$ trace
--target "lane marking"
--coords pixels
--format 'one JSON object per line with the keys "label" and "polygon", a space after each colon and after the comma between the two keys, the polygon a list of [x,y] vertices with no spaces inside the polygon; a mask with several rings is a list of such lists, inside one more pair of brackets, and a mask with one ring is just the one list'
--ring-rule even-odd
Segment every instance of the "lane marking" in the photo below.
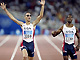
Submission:
{"label": "lane marking", "polygon": [[[45,40],[53,46],[62,56],[62,51],[51,41],[48,37],[44,35]],[[69,57],[68,60],[71,60]],[[60,40],[60,39],[59,38],[59,40]]]}
{"label": "lane marking", "polygon": [[13,60],[16,54],[18,47],[19,47],[22,40],[22,37],[20,35],[16,45],[12,55],[10,60]]}
{"label": "lane marking", "polygon": [[62,52],[51,40],[46,36],[44,36],[45,40],[49,43],[61,54],[62,54]]}
{"label": "lane marking", "polygon": [[36,49],[39,60],[43,60],[42,59],[40,55],[40,53],[38,47],[35,36],[34,39],[35,49]]}
{"label": "lane marking", "polygon": [[10,35],[9,35],[3,40],[2,40],[1,44],[0,42],[0,47],[4,44],[10,39]]}

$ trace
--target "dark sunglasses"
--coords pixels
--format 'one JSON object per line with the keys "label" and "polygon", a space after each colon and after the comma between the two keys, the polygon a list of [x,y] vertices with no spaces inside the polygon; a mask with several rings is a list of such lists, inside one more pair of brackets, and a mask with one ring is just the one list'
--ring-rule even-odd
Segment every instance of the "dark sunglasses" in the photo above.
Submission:
{"label": "dark sunglasses", "polygon": [[28,18],[30,16],[31,18],[31,15],[26,15]]}

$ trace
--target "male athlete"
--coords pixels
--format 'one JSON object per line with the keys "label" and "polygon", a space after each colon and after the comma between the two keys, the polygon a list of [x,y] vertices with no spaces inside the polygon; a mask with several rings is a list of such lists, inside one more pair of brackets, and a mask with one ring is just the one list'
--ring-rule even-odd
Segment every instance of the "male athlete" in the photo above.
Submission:
{"label": "male athlete", "polygon": [[[80,50],[79,49],[80,43],[80,38],[78,32],[78,30],[72,23],[73,18],[71,14],[70,13],[67,17],[67,23],[62,26],[61,28],[56,31],[53,31],[52,34],[53,38],[54,37],[61,33],[62,31],[64,39],[63,46],[63,50],[62,48],[63,54],[63,56],[64,60],[68,60],[68,58],[69,54],[72,60],[77,60],[77,56],[76,51]],[[75,34],[77,36],[78,40],[78,45],[75,47],[74,43],[75,45]]]}
{"label": "male athlete", "polygon": [[23,34],[22,38],[23,40],[21,44],[21,50],[23,54],[23,60],[33,60],[34,56],[34,40],[33,42],[34,38],[34,34],[36,25],[39,23],[43,16],[44,9],[45,1],[46,0],[41,0],[41,3],[40,1],[38,2],[42,5],[41,8],[40,14],[35,21],[32,22],[34,23],[30,23],[31,18],[31,14],[30,13],[26,13],[24,18],[25,18],[26,23],[24,23],[20,21],[19,22],[16,18],[15,19],[11,13],[9,13],[9,12],[6,8],[6,4],[2,3],[1,2],[1,7],[6,13],[9,17],[9,18],[19,25],[21,26],[22,30],[22,36]]}

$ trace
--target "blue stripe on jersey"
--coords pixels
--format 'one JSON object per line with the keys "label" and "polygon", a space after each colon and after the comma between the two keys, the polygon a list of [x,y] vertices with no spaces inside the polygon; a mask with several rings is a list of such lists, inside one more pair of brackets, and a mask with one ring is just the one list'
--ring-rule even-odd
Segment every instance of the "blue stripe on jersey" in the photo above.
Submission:
{"label": "blue stripe on jersey", "polygon": [[73,37],[75,35],[73,34],[65,34],[65,37]]}
{"label": "blue stripe on jersey", "polygon": [[32,34],[32,31],[24,31],[24,34],[28,34],[28,35]]}

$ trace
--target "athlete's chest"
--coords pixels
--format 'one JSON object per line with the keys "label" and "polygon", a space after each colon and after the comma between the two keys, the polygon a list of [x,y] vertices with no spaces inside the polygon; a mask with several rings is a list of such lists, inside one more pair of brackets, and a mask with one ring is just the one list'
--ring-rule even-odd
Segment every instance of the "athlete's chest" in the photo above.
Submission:
{"label": "athlete's chest", "polygon": [[75,32],[76,32],[74,28],[64,28],[63,31],[64,33],[69,34],[75,34]]}
{"label": "athlete's chest", "polygon": [[25,31],[33,31],[33,25],[23,25],[22,29]]}
{"label": "athlete's chest", "polygon": [[63,29],[63,33],[66,34],[75,34],[76,32],[75,26],[74,26],[70,28],[71,27],[66,27],[66,25],[64,25]]}

